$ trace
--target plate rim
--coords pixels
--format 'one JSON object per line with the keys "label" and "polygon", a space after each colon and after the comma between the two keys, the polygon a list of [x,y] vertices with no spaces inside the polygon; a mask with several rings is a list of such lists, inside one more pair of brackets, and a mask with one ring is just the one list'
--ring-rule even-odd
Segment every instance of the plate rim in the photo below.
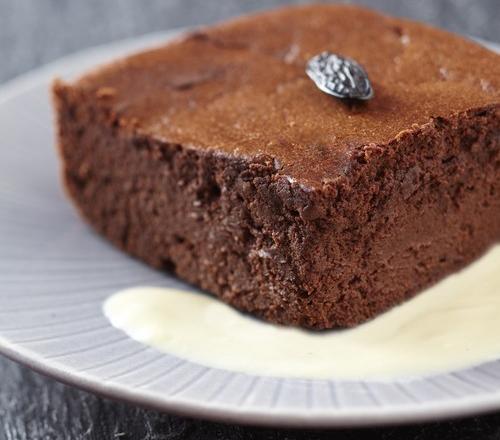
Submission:
{"label": "plate rim", "polygon": [[[19,345],[12,344],[0,334],[0,353],[14,361],[27,366],[37,372],[69,385],[115,400],[122,401],[164,412],[222,422],[278,427],[301,427],[316,428],[378,426],[441,420],[491,412],[500,409],[500,391],[487,395],[483,394],[422,405],[411,404],[377,407],[332,411],[322,413],[316,409],[312,414],[291,408],[287,412],[277,411],[259,407],[254,408],[220,405],[214,402],[179,400],[174,396],[161,396],[154,393],[129,389],[124,385],[116,383],[106,383],[84,373],[65,369],[63,363],[50,361],[40,356],[33,350],[28,350]],[[0,84],[0,106],[8,104],[9,100],[38,87],[46,86],[55,75],[65,75],[68,71],[81,69],[74,66],[83,59],[95,60],[96,56],[105,60],[108,52],[127,54],[141,48],[152,47],[185,31],[185,28],[156,32],[100,45],[78,51],[60,58]],[[474,38],[491,49],[500,51],[500,44]]]}
{"label": "plate rim", "polygon": [[500,408],[500,391],[487,396],[471,397],[456,400],[416,406],[412,405],[364,408],[357,413],[351,409],[347,412],[342,411],[319,413],[309,416],[302,412],[274,412],[267,407],[264,411],[233,406],[218,406],[177,401],[168,401],[152,393],[137,393],[128,391],[127,387],[114,384],[103,385],[100,381],[86,379],[82,376],[49,364],[35,355],[30,356],[28,351],[20,350],[3,343],[0,336],[0,353],[11,360],[28,367],[34,371],[59,382],[115,401],[127,403],[160,412],[226,423],[281,428],[356,428],[404,425],[414,423],[440,421],[495,412]]}

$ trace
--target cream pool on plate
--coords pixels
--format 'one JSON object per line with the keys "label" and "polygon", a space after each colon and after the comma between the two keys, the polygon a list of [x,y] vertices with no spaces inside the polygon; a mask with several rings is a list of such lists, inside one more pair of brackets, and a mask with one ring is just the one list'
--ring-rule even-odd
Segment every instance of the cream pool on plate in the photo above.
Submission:
{"label": "cream pool on plate", "polygon": [[377,379],[407,378],[462,369],[500,357],[500,246],[496,246],[480,259],[459,273],[450,276],[413,299],[362,325],[351,329],[318,332],[270,324],[245,315],[209,295],[194,291],[142,286],[123,290],[108,298],[104,305],[104,312],[114,326],[124,331],[132,338],[166,352],[208,366],[261,375],[308,378]]}

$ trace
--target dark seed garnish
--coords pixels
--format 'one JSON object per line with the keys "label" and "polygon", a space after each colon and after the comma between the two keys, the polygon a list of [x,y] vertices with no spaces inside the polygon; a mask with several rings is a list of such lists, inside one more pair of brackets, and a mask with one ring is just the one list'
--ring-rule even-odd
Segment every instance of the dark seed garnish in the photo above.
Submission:
{"label": "dark seed garnish", "polygon": [[367,74],[363,67],[355,61],[329,52],[324,52],[311,58],[306,65],[306,73],[321,91],[339,98],[345,98],[366,100],[371,99],[374,95],[372,87]]}

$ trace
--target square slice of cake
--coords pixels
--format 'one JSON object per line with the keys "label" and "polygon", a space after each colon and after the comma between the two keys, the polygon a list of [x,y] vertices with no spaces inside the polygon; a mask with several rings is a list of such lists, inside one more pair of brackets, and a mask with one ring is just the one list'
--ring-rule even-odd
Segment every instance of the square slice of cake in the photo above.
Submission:
{"label": "square slice of cake", "polygon": [[[414,22],[388,17],[359,7],[335,5],[307,5],[261,13],[190,33],[161,47],[122,59],[92,72],[71,83],[55,81],[54,90],[60,151],[67,190],[84,218],[112,243],[156,268],[165,269],[242,310],[273,322],[319,329],[352,326],[376,316],[471,262],[500,238],[500,56],[461,37]],[[369,101],[341,100],[322,92],[304,71],[309,58],[326,51],[352,58],[367,70],[375,95]]]}

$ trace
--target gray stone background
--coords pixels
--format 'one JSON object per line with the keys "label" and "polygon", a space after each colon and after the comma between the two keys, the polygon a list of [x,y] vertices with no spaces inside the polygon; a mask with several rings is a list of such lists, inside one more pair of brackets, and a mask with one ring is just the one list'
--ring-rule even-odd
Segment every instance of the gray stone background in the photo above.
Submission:
{"label": "gray stone background", "polygon": [[[163,414],[107,400],[48,379],[0,356],[0,440],[35,439],[135,439],[152,440],[195,439],[259,439],[278,440],[282,439],[395,440],[413,439],[418,440],[500,439],[500,413],[457,421],[367,430],[313,431],[263,429],[220,424]],[[178,27],[212,23],[242,13],[276,6],[287,2],[279,0],[0,0],[0,83],[49,61],[83,48],[145,33]],[[362,0],[358,2],[393,14],[414,18],[458,32],[500,42],[500,0]]]}

